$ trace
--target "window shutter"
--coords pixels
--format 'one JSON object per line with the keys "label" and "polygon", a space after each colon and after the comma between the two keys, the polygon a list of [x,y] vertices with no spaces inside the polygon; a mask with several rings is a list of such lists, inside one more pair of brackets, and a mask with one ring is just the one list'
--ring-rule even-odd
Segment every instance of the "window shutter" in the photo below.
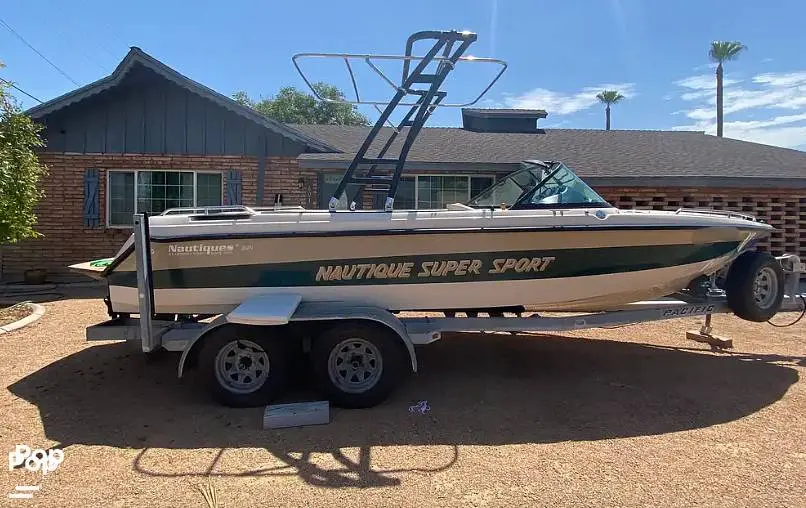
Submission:
{"label": "window shutter", "polygon": [[227,189],[228,205],[242,205],[242,184],[240,171],[232,169],[226,172],[226,185]]}
{"label": "window shutter", "polygon": [[84,205],[83,214],[85,227],[95,228],[100,226],[99,193],[99,169],[85,169],[84,180]]}

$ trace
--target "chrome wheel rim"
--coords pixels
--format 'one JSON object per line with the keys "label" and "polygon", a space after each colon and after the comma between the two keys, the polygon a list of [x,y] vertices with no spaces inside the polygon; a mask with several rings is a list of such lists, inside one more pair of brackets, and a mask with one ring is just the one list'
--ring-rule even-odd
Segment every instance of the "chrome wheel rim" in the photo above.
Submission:
{"label": "chrome wheel rim", "polygon": [[778,292],[778,279],[774,270],[769,267],[763,267],[757,274],[753,284],[753,296],[756,303],[760,308],[765,309],[771,307],[775,300]]}
{"label": "chrome wheel rim", "polygon": [[361,393],[373,388],[380,378],[383,370],[383,364],[380,351],[375,345],[365,339],[357,338],[350,338],[339,343],[331,350],[328,361],[328,372],[331,382],[343,392],[352,393]]}
{"label": "chrome wheel rim", "polygon": [[262,386],[268,377],[270,366],[268,355],[260,346],[250,340],[236,340],[227,344],[220,349],[215,359],[215,374],[218,382],[229,391],[234,393],[243,394],[254,392]]}

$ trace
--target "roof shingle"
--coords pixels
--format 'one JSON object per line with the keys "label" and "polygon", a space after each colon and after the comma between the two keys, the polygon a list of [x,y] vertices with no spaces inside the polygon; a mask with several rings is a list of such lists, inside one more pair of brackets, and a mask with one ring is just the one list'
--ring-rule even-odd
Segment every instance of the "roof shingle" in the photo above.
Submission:
{"label": "roof shingle", "polygon": [[[546,129],[538,133],[494,133],[474,132],[458,128],[423,128],[409,154],[408,164],[433,163],[516,164],[527,159],[559,160],[564,162],[582,177],[682,177],[767,178],[806,179],[806,152],[708,135],[690,131],[591,130],[581,129]],[[302,154],[300,158],[306,160],[350,161],[368,132],[369,127],[329,125],[291,125],[296,129],[339,149],[344,153]],[[393,131],[385,127],[373,146],[372,156]],[[402,132],[393,148],[398,148],[404,137]]]}

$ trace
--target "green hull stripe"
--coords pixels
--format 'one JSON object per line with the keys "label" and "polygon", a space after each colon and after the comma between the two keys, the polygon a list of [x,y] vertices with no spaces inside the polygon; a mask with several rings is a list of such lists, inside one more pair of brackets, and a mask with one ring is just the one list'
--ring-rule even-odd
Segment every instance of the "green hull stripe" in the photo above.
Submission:
{"label": "green hull stripe", "polygon": [[[721,242],[712,244],[647,246],[476,253],[461,254],[402,256],[398,257],[316,261],[158,270],[153,272],[153,284],[156,289],[325,286],[467,282],[577,277],[655,269],[706,261],[723,256],[738,248],[739,242]],[[114,272],[108,275],[109,284],[130,287],[137,285],[135,272]]]}

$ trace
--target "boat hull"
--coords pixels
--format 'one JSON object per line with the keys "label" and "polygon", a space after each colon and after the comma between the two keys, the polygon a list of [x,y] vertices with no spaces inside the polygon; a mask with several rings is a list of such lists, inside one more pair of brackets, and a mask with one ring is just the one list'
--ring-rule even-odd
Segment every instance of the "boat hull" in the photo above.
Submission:
{"label": "boat hull", "polygon": [[[152,243],[153,280],[156,312],[174,314],[215,314],[228,312],[249,296],[294,293],[310,301],[338,300],[378,306],[392,310],[451,310],[524,306],[545,310],[608,310],[632,302],[665,296],[686,287],[695,277],[715,272],[736,256],[756,233],[732,227],[680,227],[626,228],[553,230],[524,228],[494,231],[370,232],[365,234],[295,235],[230,235],[225,238],[153,238]],[[113,311],[136,314],[138,305],[133,253],[123,255],[106,275]]]}
{"label": "boat hull", "polygon": [[[239,303],[252,296],[271,294],[297,294],[307,301],[347,301],[386,308],[390,310],[436,310],[493,308],[523,306],[546,311],[594,311],[615,309],[629,303],[666,296],[687,286],[692,279],[722,267],[729,259],[729,255],[707,261],[663,268],[586,276],[498,281],[431,283],[408,284],[403,288],[394,284],[383,284],[340,286],[247,287],[169,288],[155,288],[155,307],[159,313],[177,313],[218,314],[230,311]],[[116,311],[134,313],[138,311],[137,287],[110,284],[109,293]]]}

